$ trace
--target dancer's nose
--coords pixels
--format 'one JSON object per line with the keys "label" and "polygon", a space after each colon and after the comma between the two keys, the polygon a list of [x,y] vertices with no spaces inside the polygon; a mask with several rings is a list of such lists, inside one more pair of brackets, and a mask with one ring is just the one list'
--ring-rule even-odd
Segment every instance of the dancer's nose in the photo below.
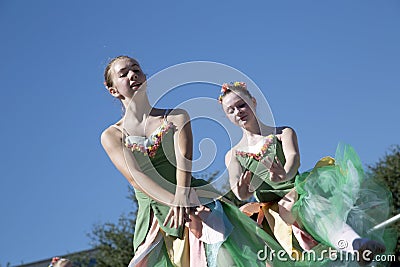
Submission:
{"label": "dancer's nose", "polygon": [[128,76],[130,80],[137,80],[138,78],[138,76],[134,71],[130,70],[128,74],[130,76]]}

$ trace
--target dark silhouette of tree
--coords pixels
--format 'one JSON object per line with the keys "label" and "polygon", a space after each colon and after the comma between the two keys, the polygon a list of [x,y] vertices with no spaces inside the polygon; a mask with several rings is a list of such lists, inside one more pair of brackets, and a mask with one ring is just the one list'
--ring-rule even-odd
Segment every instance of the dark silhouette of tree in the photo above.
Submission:
{"label": "dark silhouette of tree", "polygon": [[[396,145],[391,147],[384,157],[382,158],[376,163],[368,166],[368,174],[384,182],[389,188],[392,193],[393,201],[393,206],[392,217],[400,213],[400,145]],[[397,246],[395,250],[396,254],[396,259],[400,259],[400,239],[397,240]],[[393,226],[396,228],[396,232],[400,234],[400,223],[399,221]]]}

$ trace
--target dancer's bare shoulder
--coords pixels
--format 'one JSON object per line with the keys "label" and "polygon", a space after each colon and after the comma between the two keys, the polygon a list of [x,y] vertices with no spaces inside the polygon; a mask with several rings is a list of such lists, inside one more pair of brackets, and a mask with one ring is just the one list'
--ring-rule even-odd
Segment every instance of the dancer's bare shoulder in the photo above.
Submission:
{"label": "dancer's bare shoulder", "polygon": [[172,123],[179,128],[184,126],[189,123],[190,123],[190,117],[187,111],[183,109],[181,109],[177,108],[179,109],[166,110],[165,113],[166,111],[167,120]]}
{"label": "dancer's bare shoulder", "polygon": [[288,126],[278,126],[280,127],[276,127],[276,135],[277,139],[281,141],[285,139],[290,139],[296,136],[296,132],[295,131],[292,127]]}
{"label": "dancer's bare shoulder", "polygon": [[112,149],[116,147],[120,148],[122,137],[121,125],[117,122],[116,124],[112,125],[107,128],[101,133],[100,140],[103,147],[106,151],[107,153],[111,151]]}

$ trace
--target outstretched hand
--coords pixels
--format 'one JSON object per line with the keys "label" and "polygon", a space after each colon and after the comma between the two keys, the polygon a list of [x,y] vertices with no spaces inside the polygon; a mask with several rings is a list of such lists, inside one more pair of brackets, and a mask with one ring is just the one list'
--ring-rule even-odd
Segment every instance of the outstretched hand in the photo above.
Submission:
{"label": "outstretched hand", "polygon": [[174,201],[169,211],[163,224],[165,226],[167,226],[169,222],[169,227],[174,228],[178,228],[184,225],[185,223],[190,221],[189,215],[190,211],[190,207],[189,203],[188,194],[181,193],[177,193],[175,196]]}
{"label": "outstretched hand", "polygon": [[255,190],[251,184],[252,174],[249,170],[247,170],[243,172],[240,177],[237,184],[238,186],[239,191],[246,193],[244,194],[253,193]]}
{"label": "outstretched hand", "polygon": [[270,168],[270,180],[273,182],[282,182],[287,180],[287,174],[283,166],[278,158],[279,157],[275,157],[276,160],[272,162],[272,164]]}
{"label": "outstretched hand", "polygon": [[239,179],[238,184],[239,187],[245,186],[249,186],[251,181],[251,172],[248,170],[246,170],[246,171],[242,173]]}
{"label": "outstretched hand", "polygon": [[201,204],[194,189],[190,189],[190,194],[188,190],[179,191],[175,196],[174,202],[169,211],[163,224],[165,226],[167,226],[169,222],[169,227],[174,228],[178,228],[182,226],[187,222],[191,222],[192,221],[190,217],[194,215],[202,218],[209,214],[210,210],[209,208]]}

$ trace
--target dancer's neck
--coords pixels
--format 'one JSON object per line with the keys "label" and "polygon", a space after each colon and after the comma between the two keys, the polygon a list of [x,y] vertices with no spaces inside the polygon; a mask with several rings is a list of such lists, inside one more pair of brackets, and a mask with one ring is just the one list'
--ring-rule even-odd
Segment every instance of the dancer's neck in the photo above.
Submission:
{"label": "dancer's neck", "polygon": [[153,107],[150,104],[146,91],[141,92],[139,91],[130,99],[125,99],[127,100],[123,101],[126,111],[125,113],[125,117],[129,117],[129,120],[133,120],[139,123],[140,123],[146,120],[150,115],[151,111]]}
{"label": "dancer's neck", "polygon": [[267,136],[273,134],[275,134],[275,127],[268,126],[258,121],[258,123],[254,125],[252,125],[248,127],[244,127],[242,128],[243,134],[247,139],[251,139],[256,138],[259,136]]}

